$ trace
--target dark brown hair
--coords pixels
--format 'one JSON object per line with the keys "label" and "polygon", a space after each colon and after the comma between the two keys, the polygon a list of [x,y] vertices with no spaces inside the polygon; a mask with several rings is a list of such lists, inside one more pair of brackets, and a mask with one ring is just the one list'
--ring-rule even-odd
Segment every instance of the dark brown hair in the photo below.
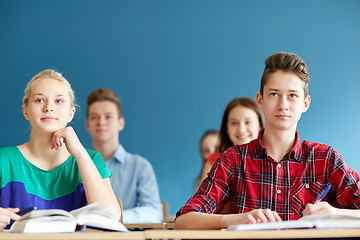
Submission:
{"label": "dark brown hair", "polygon": [[264,127],[262,114],[255,101],[252,99],[248,97],[241,97],[239,98],[235,98],[231,101],[228,104],[224,112],[223,116],[220,130],[219,134],[219,138],[220,140],[218,150],[221,152],[225,151],[225,150],[230,147],[234,145],[233,144],[227,132],[227,128],[228,116],[231,110],[236,107],[238,106],[242,106],[250,109],[254,111],[258,116],[259,123],[261,128],[263,128]]}
{"label": "dark brown hair", "polygon": [[303,59],[295,54],[290,52],[291,53],[283,52],[279,52],[272,55],[266,59],[265,64],[265,68],[261,79],[260,92],[262,96],[263,94],[264,87],[267,82],[268,78],[270,74],[278,71],[291,72],[296,74],[304,83],[304,97],[307,97],[308,93],[308,85],[310,82],[308,70],[306,65]]}
{"label": "dark brown hair", "polygon": [[96,89],[98,90],[94,90],[87,98],[87,109],[86,113],[88,118],[90,104],[100,101],[109,101],[115,104],[117,108],[119,118],[122,117],[122,112],[121,105],[120,101],[118,97],[112,90],[108,89]]}

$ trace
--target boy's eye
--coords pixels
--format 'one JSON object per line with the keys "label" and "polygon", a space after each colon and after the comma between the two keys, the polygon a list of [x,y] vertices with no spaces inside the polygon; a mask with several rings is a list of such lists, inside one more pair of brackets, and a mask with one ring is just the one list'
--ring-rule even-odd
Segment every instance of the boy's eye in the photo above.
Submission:
{"label": "boy's eye", "polygon": [[43,99],[37,99],[34,101],[40,103],[44,102]]}
{"label": "boy's eye", "polygon": [[91,115],[90,120],[96,120],[98,118],[96,116],[92,116]]}
{"label": "boy's eye", "polygon": [[113,117],[111,116],[106,116],[106,119],[111,119]]}
{"label": "boy's eye", "polygon": [[296,98],[298,96],[295,94],[290,94],[290,98]]}
{"label": "boy's eye", "polygon": [[55,103],[59,103],[59,104],[63,103],[63,100],[59,99],[55,101],[57,102]]}
{"label": "boy's eye", "polygon": [[278,96],[278,94],[274,92],[269,94],[271,95],[269,96]]}

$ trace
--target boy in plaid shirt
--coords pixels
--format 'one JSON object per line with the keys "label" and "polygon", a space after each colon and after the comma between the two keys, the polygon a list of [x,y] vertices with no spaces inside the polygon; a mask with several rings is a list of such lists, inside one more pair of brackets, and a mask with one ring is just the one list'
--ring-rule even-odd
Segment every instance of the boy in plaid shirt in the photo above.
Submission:
{"label": "boy in plaid shirt", "polygon": [[[215,164],[195,195],[178,211],[175,223],[176,229],[222,229],[234,224],[248,224],[298,219],[302,216],[314,214],[344,214],[360,216],[360,179],[358,174],[348,167],[339,153],[329,146],[300,139],[296,127],[302,113],[306,112],[309,107],[311,99],[308,93],[309,76],[305,62],[298,56],[292,53],[279,52],[269,57],[265,62],[266,66],[261,81],[260,91],[256,95],[256,100],[258,105],[263,111],[265,118],[265,127],[259,134],[259,138],[247,144],[235,146],[228,149],[221,155]],[[325,187],[330,184],[332,188],[321,203],[316,201]],[[217,214],[227,202],[230,206],[230,214],[224,215]]]}

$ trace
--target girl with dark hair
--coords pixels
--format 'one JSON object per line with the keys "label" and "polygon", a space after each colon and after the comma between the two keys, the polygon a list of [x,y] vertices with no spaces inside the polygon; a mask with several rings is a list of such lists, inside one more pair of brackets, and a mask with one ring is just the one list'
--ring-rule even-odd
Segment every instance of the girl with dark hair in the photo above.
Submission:
{"label": "girl with dark hair", "polygon": [[224,112],[219,135],[219,145],[217,151],[205,159],[201,180],[204,180],[212,166],[218,158],[226,149],[235,145],[241,145],[249,142],[257,138],[259,132],[263,127],[263,123],[262,114],[254,100],[248,97],[241,97],[239,98],[235,98],[229,102]]}

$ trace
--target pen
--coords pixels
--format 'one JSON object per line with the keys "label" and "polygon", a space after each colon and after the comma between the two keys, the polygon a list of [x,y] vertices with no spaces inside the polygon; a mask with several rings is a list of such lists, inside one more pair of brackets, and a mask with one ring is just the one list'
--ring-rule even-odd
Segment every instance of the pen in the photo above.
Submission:
{"label": "pen", "polygon": [[27,213],[28,213],[33,210],[36,210],[38,208],[36,207],[31,207],[24,209],[18,212],[17,214],[21,216],[26,214]]}
{"label": "pen", "polygon": [[326,195],[329,191],[331,187],[331,186],[329,183],[325,188],[324,190],[319,197],[315,202],[316,203],[320,202]]}

